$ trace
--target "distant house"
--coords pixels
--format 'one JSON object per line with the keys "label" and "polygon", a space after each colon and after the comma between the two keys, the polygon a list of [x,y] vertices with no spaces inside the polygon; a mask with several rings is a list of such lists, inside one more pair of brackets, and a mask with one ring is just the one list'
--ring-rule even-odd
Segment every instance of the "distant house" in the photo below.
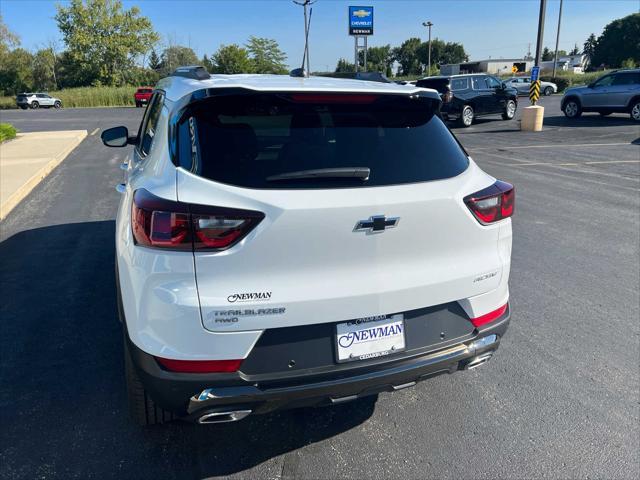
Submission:
{"label": "distant house", "polygon": [[452,75],[470,73],[487,73],[499,75],[512,75],[514,66],[518,68],[518,73],[529,71],[534,64],[533,60],[517,59],[487,59],[483,60],[461,63],[440,65],[440,71],[441,75]]}
{"label": "distant house", "polygon": [[[583,54],[577,54],[575,55],[569,55],[559,56],[556,70],[561,71],[567,71],[575,73],[584,73],[584,72],[588,66],[589,62],[588,56]],[[553,70],[554,60],[542,61],[540,64],[542,70]]]}

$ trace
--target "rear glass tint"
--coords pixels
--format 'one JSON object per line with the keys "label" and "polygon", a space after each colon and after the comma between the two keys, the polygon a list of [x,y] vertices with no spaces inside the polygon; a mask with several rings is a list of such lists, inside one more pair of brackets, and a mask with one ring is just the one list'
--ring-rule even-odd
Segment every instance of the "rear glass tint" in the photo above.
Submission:
{"label": "rear glass tint", "polygon": [[[249,94],[214,97],[189,106],[178,127],[178,164],[192,172],[215,181],[242,187],[266,189],[365,187],[422,182],[453,177],[464,171],[468,165],[466,154],[436,114],[437,102],[431,99],[403,96],[347,95],[343,96],[322,94],[306,95]],[[367,181],[356,178],[321,178],[268,181],[268,177],[299,171],[353,167],[370,168],[370,175]]]}
{"label": "rear glass tint", "polygon": [[416,81],[416,86],[423,88],[428,88],[433,89],[441,93],[446,93],[449,87],[449,78],[434,78],[432,79],[424,79]]}
{"label": "rear glass tint", "polygon": [[137,93],[144,93],[144,94],[148,93],[152,93],[152,89],[139,89],[138,88]]}

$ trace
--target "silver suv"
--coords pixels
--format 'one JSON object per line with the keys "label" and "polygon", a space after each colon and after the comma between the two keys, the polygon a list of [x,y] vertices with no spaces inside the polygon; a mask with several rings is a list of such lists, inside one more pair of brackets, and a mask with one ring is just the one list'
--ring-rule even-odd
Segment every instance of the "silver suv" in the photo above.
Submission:
{"label": "silver suv", "polygon": [[62,101],[45,93],[22,93],[17,95],[16,101],[19,108],[25,109],[29,108],[36,109],[40,107],[50,108],[52,107],[58,109],[62,107]]}
{"label": "silver suv", "polygon": [[583,112],[597,112],[603,116],[613,113],[628,113],[635,122],[640,122],[640,68],[631,70],[620,70],[606,74],[587,86],[577,86],[566,90],[562,102],[561,107],[565,115],[569,118],[579,118]]}
{"label": "silver suv", "polygon": [[[518,95],[528,95],[531,84],[531,80],[530,77],[513,77],[503,82],[508,86],[514,88],[518,91]],[[553,82],[541,81],[540,90],[543,95],[548,96],[557,93],[558,89],[557,85]]]}

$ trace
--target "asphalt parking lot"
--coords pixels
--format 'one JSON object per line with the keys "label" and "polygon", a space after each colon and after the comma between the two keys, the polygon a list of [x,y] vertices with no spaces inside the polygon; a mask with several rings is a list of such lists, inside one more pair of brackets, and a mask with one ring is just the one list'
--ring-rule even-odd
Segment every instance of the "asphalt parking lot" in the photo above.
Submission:
{"label": "asphalt parking lot", "polygon": [[[477,163],[494,176],[517,185],[511,282],[512,324],[496,356],[486,367],[428,380],[411,389],[331,408],[294,410],[218,426],[199,426],[177,423],[142,430],[127,420],[120,326],[116,320],[113,237],[118,194],[114,191],[127,150],[102,148],[98,129],[123,124],[136,131],[142,109],[74,109],[1,112],[0,117],[23,131],[84,128],[91,135],[0,224],[0,352],[1,478],[203,478],[227,475],[236,478],[637,478],[639,468],[640,402],[640,127],[624,115],[586,115],[576,122],[565,119],[559,109],[560,95],[541,100],[546,109],[545,130],[540,133],[520,133],[517,121],[481,120],[469,129],[452,129]],[[519,111],[528,101],[521,97]]]}

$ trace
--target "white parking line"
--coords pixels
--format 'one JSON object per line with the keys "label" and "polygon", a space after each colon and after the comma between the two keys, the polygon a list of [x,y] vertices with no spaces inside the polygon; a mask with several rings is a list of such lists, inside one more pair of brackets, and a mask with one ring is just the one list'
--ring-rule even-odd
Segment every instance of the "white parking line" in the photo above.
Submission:
{"label": "white parking line", "polygon": [[99,128],[97,128],[91,132],[90,135],[92,136],[96,134],[99,130]]}
{"label": "white parking line", "polygon": [[617,161],[589,161],[577,163],[555,163],[547,162],[525,163],[519,163],[515,166],[536,166],[540,165],[561,166],[574,166],[596,164],[607,164],[630,163],[640,163],[640,160],[619,160]]}
{"label": "white parking line", "polygon": [[[565,144],[535,145],[513,146],[501,146],[499,150],[517,149],[540,148],[571,148],[582,147],[605,146],[613,146],[630,145],[634,145],[629,142],[619,142],[617,143],[598,143],[576,144]],[[496,149],[495,145],[494,147],[487,147],[469,148],[468,150],[474,151],[475,150],[485,150]]]}

